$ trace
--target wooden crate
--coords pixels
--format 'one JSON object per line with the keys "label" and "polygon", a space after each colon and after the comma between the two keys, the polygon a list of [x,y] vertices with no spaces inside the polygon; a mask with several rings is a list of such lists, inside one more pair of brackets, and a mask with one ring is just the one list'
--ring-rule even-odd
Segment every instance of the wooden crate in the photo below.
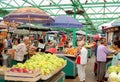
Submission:
{"label": "wooden crate", "polygon": [[40,73],[36,72],[32,73],[24,73],[10,72],[6,71],[5,74],[5,80],[12,81],[24,81],[22,82],[26,81],[31,82],[35,82],[39,80],[40,78]]}
{"label": "wooden crate", "polygon": [[5,70],[1,68],[0,69],[0,75],[4,75],[5,74]]}
{"label": "wooden crate", "polygon": [[5,75],[5,72],[7,68],[6,66],[2,66],[1,68],[0,66],[0,76],[3,75]]}

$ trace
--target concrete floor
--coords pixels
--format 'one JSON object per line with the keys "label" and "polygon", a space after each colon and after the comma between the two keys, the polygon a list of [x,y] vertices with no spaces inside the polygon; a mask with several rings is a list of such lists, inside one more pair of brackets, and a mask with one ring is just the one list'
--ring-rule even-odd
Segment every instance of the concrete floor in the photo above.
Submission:
{"label": "concrete floor", "polygon": [[[95,75],[94,77],[94,72],[93,71],[95,58],[94,55],[92,57],[88,59],[88,62],[86,70],[86,82],[97,82],[96,79]],[[72,79],[70,78],[65,80],[65,82],[80,82],[78,76],[74,79]]]}

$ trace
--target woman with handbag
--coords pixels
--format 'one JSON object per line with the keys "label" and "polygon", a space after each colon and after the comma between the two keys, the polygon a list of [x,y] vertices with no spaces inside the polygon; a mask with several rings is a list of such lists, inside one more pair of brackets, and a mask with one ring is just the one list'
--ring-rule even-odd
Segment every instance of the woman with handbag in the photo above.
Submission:
{"label": "woman with handbag", "polygon": [[78,44],[78,50],[79,52],[76,60],[78,72],[78,76],[80,80],[80,82],[85,82],[85,75],[86,77],[85,71],[87,63],[87,56],[88,52],[86,48],[84,47],[85,43],[84,41],[80,41]]}

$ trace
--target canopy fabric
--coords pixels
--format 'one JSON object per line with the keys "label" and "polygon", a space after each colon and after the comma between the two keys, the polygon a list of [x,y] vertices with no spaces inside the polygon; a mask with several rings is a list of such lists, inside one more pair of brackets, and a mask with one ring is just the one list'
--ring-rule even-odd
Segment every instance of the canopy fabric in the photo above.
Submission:
{"label": "canopy fabric", "polygon": [[112,26],[120,26],[120,20],[115,20],[112,24]]}
{"label": "canopy fabric", "polygon": [[65,28],[82,28],[83,27],[82,23],[79,22],[75,19],[69,16],[58,16],[54,18],[55,22],[50,25],[51,27],[55,27],[58,28],[56,27]]}
{"label": "canopy fabric", "polygon": [[37,8],[30,7],[26,7],[24,8],[20,8],[10,13],[4,17],[4,20],[6,20],[10,22],[20,22],[29,23],[27,22],[34,23],[49,24],[54,22],[54,19],[52,18],[43,11]]}

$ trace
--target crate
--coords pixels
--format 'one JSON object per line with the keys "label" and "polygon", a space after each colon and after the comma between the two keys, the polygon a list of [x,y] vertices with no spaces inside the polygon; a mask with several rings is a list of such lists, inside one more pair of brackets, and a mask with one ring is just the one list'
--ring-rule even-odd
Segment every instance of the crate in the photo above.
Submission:
{"label": "crate", "polygon": [[[7,68],[5,67],[7,66],[4,66],[0,67],[0,76],[3,76],[4,75]],[[1,82],[1,81],[0,80],[0,82]]]}
{"label": "crate", "polygon": [[5,80],[12,81],[22,81],[35,82],[39,80],[40,78],[40,73],[39,72],[29,73],[20,73],[7,71],[5,73]]}

